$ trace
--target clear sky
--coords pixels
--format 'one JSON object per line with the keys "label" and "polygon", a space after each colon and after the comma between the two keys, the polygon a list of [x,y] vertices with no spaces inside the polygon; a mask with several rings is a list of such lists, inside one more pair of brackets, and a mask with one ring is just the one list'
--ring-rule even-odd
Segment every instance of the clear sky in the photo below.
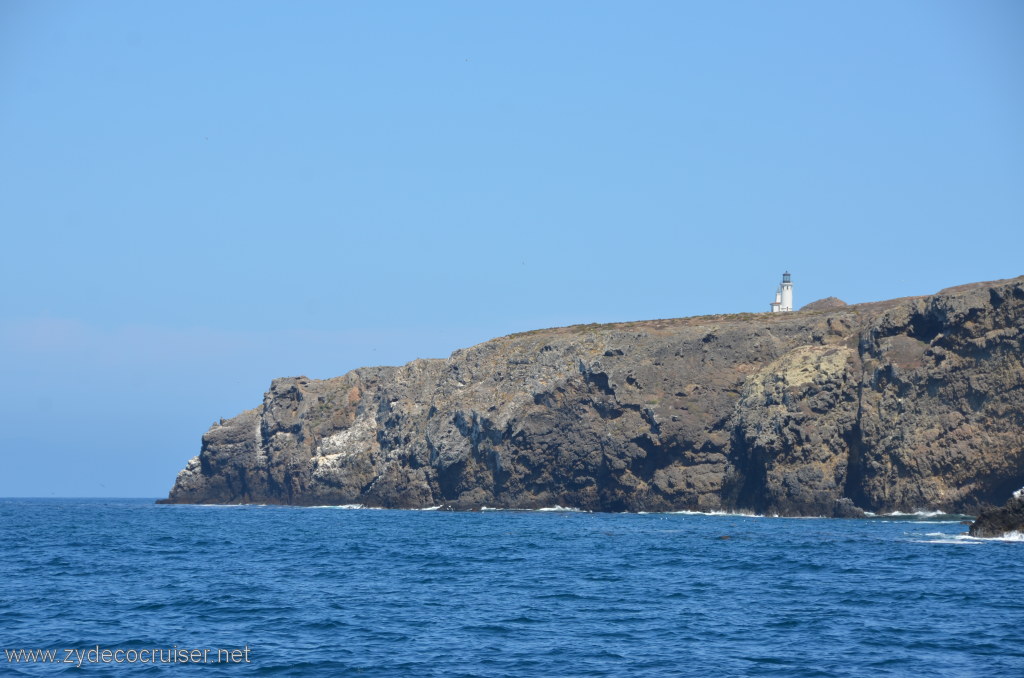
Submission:
{"label": "clear sky", "polygon": [[558,325],[767,310],[782,270],[792,270],[797,306],[831,294],[851,303],[935,292],[949,285],[1024,275],[1024,2],[1009,1],[458,2],[69,2],[2,0],[0,4],[0,379],[0,496],[164,496],[212,421],[257,405],[272,378],[303,374],[324,379],[361,366],[435,357],[506,333]]}

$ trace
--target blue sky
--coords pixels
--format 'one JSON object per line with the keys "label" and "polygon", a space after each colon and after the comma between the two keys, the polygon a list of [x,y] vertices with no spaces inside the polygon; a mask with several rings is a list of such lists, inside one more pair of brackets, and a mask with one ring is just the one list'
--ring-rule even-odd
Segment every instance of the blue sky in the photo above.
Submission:
{"label": "blue sky", "polygon": [[3,228],[0,331],[0,496],[163,496],[211,422],[258,404],[271,378],[298,374],[326,378],[360,366],[434,357],[507,333],[557,325],[766,310],[782,270],[792,270],[797,306],[833,294],[851,303],[935,292],[950,285],[1024,274],[1024,2],[797,2],[62,2],[5,0],[0,6],[0,222]]}

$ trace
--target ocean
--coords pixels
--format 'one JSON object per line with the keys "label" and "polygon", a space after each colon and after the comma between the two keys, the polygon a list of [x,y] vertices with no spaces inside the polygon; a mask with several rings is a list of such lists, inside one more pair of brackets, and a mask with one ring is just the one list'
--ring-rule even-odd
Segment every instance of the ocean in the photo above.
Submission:
{"label": "ocean", "polygon": [[601,514],[564,511],[485,511],[476,513],[255,506],[157,506],[150,500],[0,500],[0,644],[0,676],[47,676],[67,671],[89,675],[202,676],[524,677],[551,676],[871,676],[975,676],[989,678],[1024,676],[1024,542],[969,539],[957,516],[881,516],[863,520],[801,519],[695,514]]}

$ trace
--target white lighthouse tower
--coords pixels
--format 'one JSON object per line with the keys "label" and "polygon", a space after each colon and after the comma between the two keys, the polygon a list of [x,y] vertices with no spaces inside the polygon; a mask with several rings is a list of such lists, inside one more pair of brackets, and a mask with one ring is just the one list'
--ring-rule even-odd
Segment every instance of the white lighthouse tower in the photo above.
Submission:
{"label": "white lighthouse tower", "polygon": [[771,312],[789,312],[793,310],[793,287],[791,279],[791,275],[788,271],[783,274],[782,281],[776,290],[775,300],[770,304]]}

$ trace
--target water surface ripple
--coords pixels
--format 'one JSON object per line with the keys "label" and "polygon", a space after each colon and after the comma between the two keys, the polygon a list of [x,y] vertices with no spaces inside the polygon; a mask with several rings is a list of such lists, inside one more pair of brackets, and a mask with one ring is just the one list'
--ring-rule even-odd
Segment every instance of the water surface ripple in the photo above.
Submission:
{"label": "water surface ripple", "polygon": [[[965,676],[1018,678],[1024,674],[1024,543],[970,540],[956,519],[907,517],[863,520],[787,519],[685,514],[595,514],[564,512],[503,512],[459,513],[318,508],[156,506],[149,500],[0,500],[0,642],[4,648],[251,648],[249,664],[136,664],[129,672],[140,675],[437,677],[634,676]],[[0,656],[0,675],[35,676],[77,670],[73,664],[13,663]],[[84,665],[91,676],[126,672],[125,664]]]}

